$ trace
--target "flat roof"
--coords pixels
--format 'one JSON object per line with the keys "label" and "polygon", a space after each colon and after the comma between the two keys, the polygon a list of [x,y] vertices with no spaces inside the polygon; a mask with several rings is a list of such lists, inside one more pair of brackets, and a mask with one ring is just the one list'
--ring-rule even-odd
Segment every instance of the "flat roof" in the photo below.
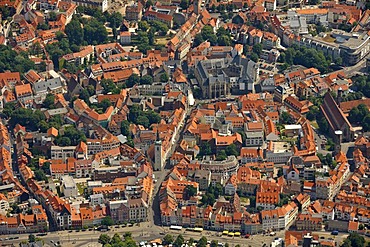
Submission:
{"label": "flat roof", "polygon": [[290,125],[284,125],[284,128],[287,130],[293,130],[300,129],[303,127],[301,125],[297,124],[292,124]]}

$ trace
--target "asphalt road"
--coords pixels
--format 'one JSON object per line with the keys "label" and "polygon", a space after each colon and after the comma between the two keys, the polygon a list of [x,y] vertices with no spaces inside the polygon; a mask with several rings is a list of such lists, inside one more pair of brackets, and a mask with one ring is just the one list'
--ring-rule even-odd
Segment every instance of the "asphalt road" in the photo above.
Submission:
{"label": "asphalt road", "polygon": [[[221,243],[228,243],[231,247],[238,244],[243,247],[268,245],[276,238],[283,238],[284,240],[285,231],[276,232],[276,236],[253,235],[249,238],[220,236],[220,232],[210,231],[204,231],[201,233],[191,232],[184,229],[180,231],[175,231],[171,230],[167,227],[151,226],[150,228],[148,222],[131,227],[117,228],[112,227],[112,229],[105,234],[112,236],[116,233],[123,235],[127,232],[131,232],[133,237],[137,242],[155,240],[153,239],[163,238],[164,234],[170,234],[176,237],[178,234],[182,234],[186,240],[192,238],[197,240],[204,236],[209,240],[216,240]],[[58,232],[54,232],[50,233],[46,236],[41,237],[44,241],[46,245],[53,246],[59,241],[60,245],[69,247],[70,246],[95,246],[101,233],[97,231],[82,231],[78,232],[74,231],[70,232],[66,231],[62,231]],[[346,233],[340,233],[336,236],[331,235],[331,232],[320,231],[316,232],[313,232],[314,235],[319,235],[320,240],[330,240],[332,239],[339,244],[349,235]],[[18,245],[23,240],[28,240],[28,234],[9,235],[8,237],[13,237],[18,236],[20,239],[14,240],[1,241],[1,244],[11,244]]]}
{"label": "asphalt road", "polygon": [[[115,228],[105,233],[112,236],[116,233],[122,235],[127,232],[131,232],[134,239],[138,242],[145,241],[149,241],[154,239],[163,238],[164,234],[170,234],[176,237],[178,234],[182,234],[186,240],[191,238],[198,240],[203,236],[207,237],[208,240],[216,240],[222,243],[227,243],[231,246],[239,245],[248,247],[251,246],[261,246],[265,244],[269,245],[274,238],[279,237],[283,237],[283,231],[278,232],[276,236],[264,236],[260,235],[252,236],[248,239],[240,237],[235,237],[219,236],[220,233],[216,232],[205,231],[201,233],[186,231],[184,229],[180,231],[173,231],[166,227],[165,228],[159,227],[148,227],[148,225],[144,226],[142,224],[139,226],[120,228]],[[69,233],[68,231],[61,231],[59,232],[54,232],[39,238],[43,239],[46,245],[53,246],[59,241],[61,246],[88,246],[89,243],[97,243],[99,237],[102,233],[97,231],[73,232]],[[22,241],[28,239],[28,234],[13,235],[18,237],[20,239],[3,241],[0,243],[17,245]],[[8,237],[14,236],[12,235]]]}

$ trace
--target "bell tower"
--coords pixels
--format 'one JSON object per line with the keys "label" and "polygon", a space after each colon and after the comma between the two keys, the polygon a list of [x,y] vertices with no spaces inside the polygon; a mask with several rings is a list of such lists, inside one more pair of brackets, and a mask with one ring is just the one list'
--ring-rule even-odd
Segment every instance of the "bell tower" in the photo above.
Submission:
{"label": "bell tower", "polygon": [[157,128],[157,135],[155,143],[155,150],[154,161],[154,165],[153,169],[156,171],[158,171],[162,170],[164,163],[163,159],[162,142],[159,137],[159,133]]}

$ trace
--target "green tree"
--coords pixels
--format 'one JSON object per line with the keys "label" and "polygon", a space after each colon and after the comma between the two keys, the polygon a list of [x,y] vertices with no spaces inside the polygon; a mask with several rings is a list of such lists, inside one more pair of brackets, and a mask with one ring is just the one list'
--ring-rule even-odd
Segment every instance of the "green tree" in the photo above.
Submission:
{"label": "green tree", "polygon": [[201,33],[203,40],[207,40],[212,44],[210,45],[215,45],[217,42],[217,36],[214,34],[213,29],[211,26],[207,25],[206,26],[205,25],[201,31]]}
{"label": "green tree", "polygon": [[359,235],[358,233],[350,233],[350,235],[346,238],[344,242],[341,246],[360,247],[364,247],[366,242],[364,237]]}
{"label": "green tree", "polygon": [[232,145],[227,146],[225,150],[226,154],[226,155],[231,156],[238,156],[239,154],[238,150],[235,144],[230,144]]}
{"label": "green tree", "polygon": [[23,73],[35,68],[35,66],[34,62],[30,60],[27,53],[25,52],[20,52],[19,54],[13,50],[12,50],[10,46],[0,45],[0,72],[4,72],[6,70]]}
{"label": "green tree", "polygon": [[[55,140],[55,142],[57,145],[61,145],[65,146],[70,145],[78,145],[82,140],[82,142],[86,142],[86,138],[85,134],[81,131],[76,129],[75,127],[69,126],[67,127],[66,127],[64,131],[63,136],[59,135],[58,136]],[[68,139],[69,141],[66,140]]]}
{"label": "green tree", "polygon": [[189,0],[181,0],[180,5],[181,8],[183,9],[187,9],[189,6]]}
{"label": "green tree", "polygon": [[184,243],[185,241],[182,235],[180,234],[179,234],[176,239],[173,243],[173,246],[176,247],[181,247]]}
{"label": "green tree", "polygon": [[217,153],[216,160],[218,161],[222,161],[227,159],[227,155],[225,151],[226,150],[221,150],[221,151]]}
{"label": "green tree", "polygon": [[155,28],[151,28],[148,33],[148,39],[149,45],[155,45]]}
{"label": "green tree", "polygon": [[230,46],[231,44],[231,38],[229,36],[225,35],[220,35],[222,36],[218,36],[217,43],[218,41],[218,45],[223,46]]}
{"label": "green tree", "polygon": [[165,23],[158,21],[152,21],[150,22],[151,26],[152,27],[157,31],[162,33],[164,35],[168,32],[169,28],[168,27]]}
{"label": "green tree", "polygon": [[161,118],[159,114],[151,110],[144,112],[144,115],[148,118],[150,125],[154,123],[159,123],[161,120]]}
{"label": "green tree", "polygon": [[31,234],[28,236],[28,242],[31,243],[32,243],[36,242],[36,238],[35,235]]}
{"label": "green tree", "polygon": [[190,185],[189,185],[185,187],[184,192],[184,196],[186,200],[187,198],[187,200],[196,195],[197,191],[197,190],[194,186]]}
{"label": "green tree", "polygon": [[85,42],[86,40],[88,44],[99,44],[104,43],[107,41],[108,37],[108,33],[104,25],[96,19],[92,18],[91,20],[84,25],[83,31],[85,39]]}
{"label": "green tree", "polygon": [[145,6],[147,8],[153,5],[153,1],[151,0],[147,0]]}
{"label": "green tree", "polygon": [[117,233],[115,233],[110,242],[111,245],[117,245],[121,243],[122,241],[122,240],[119,234]]}
{"label": "green tree", "polygon": [[112,226],[114,223],[113,219],[109,216],[106,216],[106,217],[102,219],[101,224],[107,226]]}
{"label": "green tree", "polygon": [[188,244],[191,246],[192,246],[195,241],[194,238],[191,237],[189,240]]}
{"label": "green tree", "polygon": [[34,55],[39,56],[37,55],[42,54],[43,51],[41,46],[39,42],[36,42],[34,43],[30,46],[29,51],[30,55]]}
{"label": "green tree", "polygon": [[165,72],[161,74],[160,77],[160,81],[163,82],[168,82],[169,78],[168,74]]}
{"label": "green tree", "polygon": [[142,77],[141,76],[140,83],[142,85],[151,85],[153,82],[153,78],[151,76],[147,75],[146,75]]}
{"label": "green tree", "polygon": [[205,142],[201,145],[199,154],[202,156],[206,155],[210,155],[212,154],[212,150],[210,144],[207,142]]}
{"label": "green tree", "polygon": [[75,18],[74,17],[70,23],[66,25],[65,30],[65,32],[69,40],[70,44],[72,44],[81,45],[84,39],[84,32],[81,26],[81,23]]}
{"label": "green tree", "polygon": [[45,173],[44,174],[43,170],[39,170],[39,169],[34,172],[35,178],[37,181],[43,181],[48,182],[48,180]]}
{"label": "green tree", "polygon": [[119,12],[114,12],[108,16],[107,21],[109,22],[109,26],[113,28],[119,28],[122,22],[123,18],[121,13]]}
{"label": "green tree", "polygon": [[172,235],[171,234],[167,234],[163,239],[163,244],[166,245],[172,244],[174,241],[174,239]]}
{"label": "green tree", "polygon": [[351,78],[353,81],[353,89],[354,89],[359,92],[362,92],[365,97],[370,98],[370,75],[366,76],[355,76]]}
{"label": "green tree", "polygon": [[150,27],[150,26],[147,21],[140,21],[138,24],[139,29],[144,32],[146,32]]}
{"label": "green tree", "polygon": [[203,35],[200,33],[199,33],[195,35],[193,43],[193,47],[197,47],[198,46],[202,43],[204,42]]}
{"label": "green tree", "polygon": [[257,54],[256,53],[252,53],[250,56],[250,59],[255,62],[257,63],[259,58]]}
{"label": "green tree", "polygon": [[54,100],[55,102],[55,96],[52,94],[47,94],[47,95],[43,103],[43,107],[49,109],[55,109]]}
{"label": "green tree", "polygon": [[129,121],[125,120],[124,119],[121,123],[121,131],[122,135],[127,136],[131,135],[130,134],[130,125]]}
{"label": "green tree", "polygon": [[217,247],[218,245],[218,241],[216,240],[212,240],[210,246],[211,247]]}
{"label": "green tree", "polygon": [[57,145],[62,146],[69,146],[71,145],[71,141],[68,137],[64,136],[62,137],[61,137],[55,141]]}
{"label": "green tree", "polygon": [[10,117],[9,124],[11,127],[13,129],[17,123],[22,123],[23,126],[33,131],[37,130],[40,122],[43,120],[45,120],[45,116],[44,115],[41,111],[37,110],[33,111],[32,109],[24,108],[18,108],[12,112]]}
{"label": "green tree", "polygon": [[204,237],[201,237],[197,244],[197,247],[206,247],[207,245],[207,238],[203,236]]}
{"label": "green tree", "polygon": [[15,103],[13,102],[9,102],[5,104],[2,112],[4,118],[5,117],[7,120],[11,115],[11,114],[15,109]]}
{"label": "green tree", "polygon": [[110,100],[108,99],[104,99],[99,103],[99,107],[101,107],[104,113],[106,111],[108,107],[112,106],[112,104]]}
{"label": "green tree", "polygon": [[262,44],[258,43],[259,44],[254,45],[252,49],[254,53],[256,53],[259,57],[261,55],[262,51],[263,47],[262,49]]}
{"label": "green tree", "polygon": [[281,114],[279,119],[281,124],[292,124],[294,123],[294,119],[292,117],[287,111],[283,111]]}
{"label": "green tree", "polygon": [[145,116],[139,116],[137,119],[136,123],[140,125],[142,125],[146,128],[148,128],[150,125],[149,119]]}
{"label": "green tree", "polygon": [[320,111],[319,107],[314,105],[315,106],[310,107],[309,111],[306,116],[307,119],[311,121],[315,120],[316,116]]}
{"label": "green tree", "polygon": [[103,245],[108,244],[111,240],[112,239],[108,236],[110,235],[105,234],[101,234],[99,237],[98,242],[102,244]]}

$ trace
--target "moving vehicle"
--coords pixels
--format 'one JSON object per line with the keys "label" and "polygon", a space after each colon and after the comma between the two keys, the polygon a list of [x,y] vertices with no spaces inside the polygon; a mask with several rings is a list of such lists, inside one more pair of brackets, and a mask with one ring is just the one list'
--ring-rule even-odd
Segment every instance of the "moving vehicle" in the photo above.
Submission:
{"label": "moving vehicle", "polygon": [[338,235],[340,233],[336,230],[335,230],[330,233],[333,235]]}
{"label": "moving vehicle", "polygon": [[170,230],[177,230],[178,231],[182,229],[182,226],[178,226],[172,225],[170,226]]}

